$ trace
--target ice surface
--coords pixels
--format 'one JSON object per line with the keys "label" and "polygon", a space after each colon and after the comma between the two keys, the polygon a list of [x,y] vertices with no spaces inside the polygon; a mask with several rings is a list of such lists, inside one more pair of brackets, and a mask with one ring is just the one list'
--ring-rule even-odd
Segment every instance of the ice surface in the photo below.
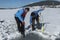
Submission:
{"label": "ice surface", "polygon": [[[16,22],[14,18],[14,14],[17,12],[17,10],[19,10],[19,9],[12,9],[10,10],[8,9],[8,10],[0,10],[0,40],[20,40],[21,39],[21,40],[29,40],[30,39],[30,40],[37,40],[36,38],[38,38],[38,40],[40,40],[40,38],[43,38],[41,40],[50,40],[51,39],[51,40],[55,40],[55,38],[60,38],[59,34],[60,35],[60,8],[45,8],[45,10],[41,12],[41,15],[39,14],[40,15],[40,21],[41,23],[46,23],[44,27],[45,27],[45,33],[44,34],[40,32],[37,32],[37,31],[34,32],[35,31],[31,32],[30,33],[28,32],[28,33],[26,31],[27,34],[25,39],[20,37],[22,37],[21,34],[18,32],[18,30],[17,30],[17,25],[16,25]],[[30,11],[28,13],[26,16],[25,20],[24,21],[27,23],[25,24],[25,29],[27,26],[30,25],[29,21],[30,21],[30,15],[32,11],[34,11],[40,9],[39,5],[38,7],[31,7]],[[36,37],[34,38],[34,37]],[[40,13],[40,12],[39,12]]]}

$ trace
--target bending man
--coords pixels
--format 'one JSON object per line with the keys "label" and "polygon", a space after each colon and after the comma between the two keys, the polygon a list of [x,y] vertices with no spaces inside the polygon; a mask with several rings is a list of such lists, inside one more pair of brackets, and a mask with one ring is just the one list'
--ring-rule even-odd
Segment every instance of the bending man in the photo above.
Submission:
{"label": "bending man", "polygon": [[25,8],[25,9],[18,10],[18,11],[15,15],[15,19],[17,23],[19,33],[20,31],[24,38],[25,34],[25,30],[24,27],[25,29],[25,24],[24,20],[26,15],[29,10],[29,8]]}

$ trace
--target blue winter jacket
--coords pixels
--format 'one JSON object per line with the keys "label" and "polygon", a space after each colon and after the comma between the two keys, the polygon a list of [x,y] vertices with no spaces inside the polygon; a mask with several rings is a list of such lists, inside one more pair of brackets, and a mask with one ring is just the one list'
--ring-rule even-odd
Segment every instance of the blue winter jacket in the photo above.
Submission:
{"label": "blue winter jacket", "polygon": [[[36,11],[33,11],[37,17],[38,13],[39,12],[43,10],[45,9],[40,9]],[[32,16],[30,16],[30,24],[32,24]]]}
{"label": "blue winter jacket", "polygon": [[24,19],[21,15],[24,13],[24,9],[20,9],[22,10],[17,10],[19,11],[15,14],[16,18],[17,16],[22,23],[24,21]]}

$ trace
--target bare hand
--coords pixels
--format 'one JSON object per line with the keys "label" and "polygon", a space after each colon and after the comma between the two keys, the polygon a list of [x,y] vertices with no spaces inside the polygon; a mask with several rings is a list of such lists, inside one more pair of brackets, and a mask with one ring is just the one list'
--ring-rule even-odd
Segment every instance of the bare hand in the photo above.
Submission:
{"label": "bare hand", "polygon": [[23,25],[25,25],[25,22],[22,22]]}

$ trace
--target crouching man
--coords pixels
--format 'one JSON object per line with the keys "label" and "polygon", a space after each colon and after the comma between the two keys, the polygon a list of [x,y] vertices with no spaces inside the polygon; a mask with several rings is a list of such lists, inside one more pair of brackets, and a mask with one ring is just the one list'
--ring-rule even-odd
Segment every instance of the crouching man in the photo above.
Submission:
{"label": "crouching man", "polygon": [[38,24],[37,27],[40,27],[41,30],[41,27],[39,25],[40,25],[39,22],[39,14],[38,13],[44,10],[45,7],[41,7],[43,8],[32,12],[30,16],[30,25],[32,26],[32,30],[33,30],[37,29],[33,26],[35,26],[35,19],[37,23]]}

